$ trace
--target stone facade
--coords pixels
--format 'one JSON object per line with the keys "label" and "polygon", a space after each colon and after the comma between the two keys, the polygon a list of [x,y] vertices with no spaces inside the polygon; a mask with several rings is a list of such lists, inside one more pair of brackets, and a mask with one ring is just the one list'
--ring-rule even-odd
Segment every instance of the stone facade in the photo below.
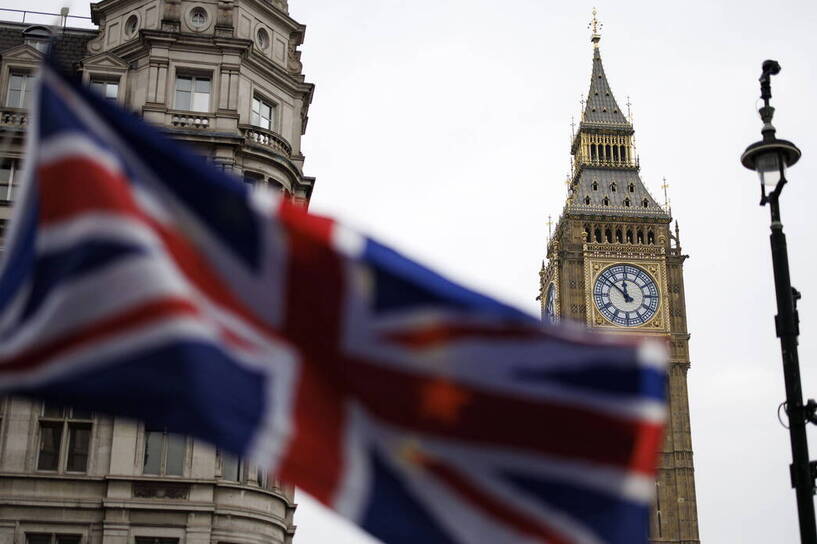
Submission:
{"label": "stone facade", "polygon": [[670,343],[671,359],[668,375],[668,421],[660,458],[650,538],[653,543],[698,544],[699,540],[687,388],[687,372],[690,366],[683,280],[683,263],[687,256],[682,252],[677,224],[672,231],[670,212],[658,205],[642,183],[632,138],[633,128],[616,103],[603,69],[599,48],[600,35],[593,33],[593,67],[590,87],[581,122],[572,144],[573,168],[568,199],[547,247],[547,263],[540,272],[540,297],[544,320],[570,319],[607,332],[654,336]]}
{"label": "stone facade", "polygon": [[[49,40],[54,36],[57,56],[64,69],[176,138],[193,146],[204,157],[250,184],[272,186],[307,207],[315,180],[304,175],[300,139],[306,128],[313,86],[305,81],[297,49],[303,40],[305,27],[290,19],[285,0],[105,0],[92,6],[93,30],[63,28],[0,22],[0,237],[13,205],[28,119],[26,106],[32,79]],[[293,490],[267,478],[261,470],[198,442],[124,419],[76,411],[22,398],[10,398],[0,401],[0,544],[145,544],[290,543],[293,536]]]}

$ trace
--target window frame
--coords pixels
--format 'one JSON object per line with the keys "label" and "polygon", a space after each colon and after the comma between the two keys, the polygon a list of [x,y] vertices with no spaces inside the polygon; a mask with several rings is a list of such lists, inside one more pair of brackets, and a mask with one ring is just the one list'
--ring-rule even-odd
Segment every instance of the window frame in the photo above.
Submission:
{"label": "window frame", "polygon": [[[173,109],[183,111],[203,114],[212,112],[213,96],[213,73],[190,72],[182,70],[177,70],[175,74],[173,89]],[[207,103],[205,110],[194,109],[195,98],[195,94],[205,94],[200,92],[195,91],[196,82],[207,80],[209,84],[209,88],[207,92]],[[185,92],[189,93],[189,108],[181,107],[179,103],[179,92]],[[190,91],[179,91],[179,79],[190,79]]]}
{"label": "window frame", "polygon": [[[41,406],[40,413],[38,417],[38,428],[35,470],[41,472],[80,474],[88,474],[91,463],[91,455],[93,451],[93,433],[95,418],[95,414],[90,412],[80,415],[76,414],[81,411],[72,407],[43,402]],[[53,428],[59,430],[58,442],[56,449],[55,468],[41,468],[41,462],[43,451],[43,428]],[[88,434],[84,447],[85,451],[80,453],[85,455],[84,470],[69,469],[69,465],[74,445],[77,430],[85,430]],[[48,414],[48,406],[61,410],[59,415]]]}
{"label": "window frame", "polygon": [[[10,163],[9,174],[9,178],[7,182],[0,180],[0,202],[13,202],[18,185],[15,179],[15,177],[21,168],[19,159],[14,157],[3,157],[0,161],[0,171],[4,163]],[[3,187],[5,187],[5,195],[4,192]]]}
{"label": "window frame", "polygon": [[[276,129],[278,125],[277,121],[278,113],[278,103],[258,93],[254,93],[251,100],[250,109],[250,125],[273,132],[277,132]],[[264,105],[269,108],[269,115],[268,120],[269,126],[265,126],[262,124],[256,124],[256,114],[259,120],[264,119],[261,115],[261,109]],[[259,111],[255,112],[255,106],[257,102],[259,105]]]}
{"label": "window frame", "polygon": [[[119,101],[121,86],[121,77],[116,75],[107,74],[90,73],[88,81],[88,85],[93,91],[94,85],[105,85],[106,92],[100,94],[105,98],[115,102]],[[116,85],[116,91],[115,96],[111,97],[107,95],[107,85]]]}
{"label": "window frame", "polygon": [[[143,454],[142,459],[142,474],[148,476],[173,477],[180,478],[184,477],[187,471],[187,456],[189,449],[189,442],[188,437],[180,434],[169,432],[166,427],[160,428],[142,424],[143,445],[142,450]],[[149,437],[149,433],[161,433],[161,442],[159,456],[159,466],[157,472],[146,472],[148,457]],[[168,454],[170,450],[171,440],[178,440],[181,445],[180,474],[168,473]]]}
{"label": "window frame", "polygon": [[[26,68],[10,67],[8,73],[6,84],[5,108],[28,109],[26,97],[30,100],[34,78],[34,73]],[[21,90],[21,99],[19,105],[11,105],[11,99],[12,85],[13,77],[23,76],[23,87]]]}

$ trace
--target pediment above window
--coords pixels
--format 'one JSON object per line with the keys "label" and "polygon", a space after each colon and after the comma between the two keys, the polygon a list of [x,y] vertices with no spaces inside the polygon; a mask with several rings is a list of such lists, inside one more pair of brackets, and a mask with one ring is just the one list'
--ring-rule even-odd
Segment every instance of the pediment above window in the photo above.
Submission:
{"label": "pediment above window", "polygon": [[38,50],[32,46],[27,44],[22,44],[0,52],[0,56],[5,62],[12,61],[16,63],[20,62],[24,63],[39,64],[43,57],[43,54]]}
{"label": "pediment above window", "polygon": [[89,71],[102,70],[106,72],[111,72],[124,73],[128,68],[128,63],[115,55],[108,53],[102,53],[97,55],[83,59],[80,64],[81,71]]}

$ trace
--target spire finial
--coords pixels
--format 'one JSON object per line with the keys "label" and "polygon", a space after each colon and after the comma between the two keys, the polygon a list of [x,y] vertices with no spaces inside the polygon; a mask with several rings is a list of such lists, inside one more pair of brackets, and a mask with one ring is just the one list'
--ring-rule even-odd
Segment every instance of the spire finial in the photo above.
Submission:
{"label": "spire finial", "polygon": [[591,41],[597,49],[598,45],[601,38],[600,32],[604,25],[598,20],[597,15],[597,11],[595,6],[592,11],[592,19],[588,25],[588,29],[592,30]]}
{"label": "spire finial", "polygon": [[547,224],[548,226],[548,242],[551,240],[552,236],[552,227],[553,223],[552,220],[552,216],[549,215]]}
{"label": "spire finial", "polygon": [[627,105],[627,115],[628,119],[632,124],[632,119],[631,104],[632,106],[629,95],[625,98],[627,98],[626,107]]}
{"label": "spire finial", "polygon": [[670,202],[668,196],[668,191],[669,185],[666,180],[666,177],[663,177],[663,183],[661,186],[662,190],[663,188],[664,198],[664,207],[669,213],[670,207]]}

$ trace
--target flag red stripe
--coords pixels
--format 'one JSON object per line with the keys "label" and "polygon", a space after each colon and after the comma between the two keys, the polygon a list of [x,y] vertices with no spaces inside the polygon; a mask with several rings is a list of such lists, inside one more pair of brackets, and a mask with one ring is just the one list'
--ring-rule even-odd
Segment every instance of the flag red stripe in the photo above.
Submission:
{"label": "flag red stripe", "polygon": [[478,444],[494,445],[592,461],[650,474],[655,472],[655,455],[661,439],[662,424],[623,419],[602,411],[556,403],[551,401],[510,396],[454,384],[468,398],[459,409],[455,419],[438,418],[424,411],[424,394],[436,379],[359,361],[347,363],[347,371],[356,378],[350,384],[354,396],[360,399],[375,417],[410,431]]}
{"label": "flag red stripe", "polygon": [[[302,357],[293,413],[295,431],[283,460],[279,473],[281,478],[294,483],[326,504],[331,505],[341,479],[346,400],[343,380],[326,361],[337,361],[340,331],[343,285],[342,262],[326,242],[331,236],[331,223],[317,218],[310,218],[306,229],[289,229],[289,265],[287,271],[287,319],[285,325],[285,336],[299,346]],[[287,220],[299,220],[306,216],[283,205],[282,210]]]}
{"label": "flag red stripe", "polygon": [[511,527],[517,532],[534,537],[550,544],[569,544],[574,541],[520,511],[509,506],[507,502],[499,499],[487,492],[480,489],[466,478],[450,467],[433,459],[420,455],[420,462],[422,467],[442,481],[466,502],[479,509],[486,518],[494,518]]}
{"label": "flag red stripe", "polygon": [[9,373],[28,370],[72,350],[101,341],[133,328],[172,317],[191,316],[199,316],[199,310],[187,300],[176,298],[166,298],[146,303],[115,315],[86,325],[82,330],[52,340],[35,348],[8,358],[0,358],[0,372]]}

